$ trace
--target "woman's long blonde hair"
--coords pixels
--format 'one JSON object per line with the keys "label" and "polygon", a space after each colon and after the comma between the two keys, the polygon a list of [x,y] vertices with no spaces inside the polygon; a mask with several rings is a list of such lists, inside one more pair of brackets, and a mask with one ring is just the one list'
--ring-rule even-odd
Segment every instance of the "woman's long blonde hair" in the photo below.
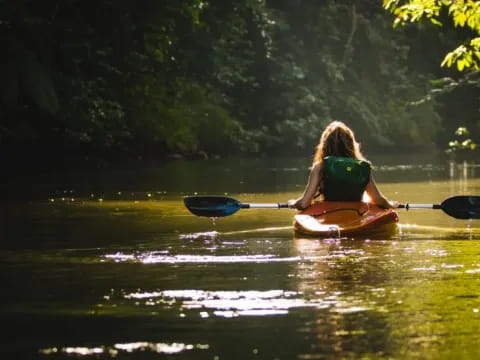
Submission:
{"label": "woman's long blonde hair", "polygon": [[366,160],[360,150],[360,144],[355,139],[353,131],[346,125],[342,122],[338,121],[333,121],[326,127],[321,136],[320,141],[316,148],[313,162],[313,166],[315,166],[323,163],[323,159],[328,156],[332,156],[349,157],[364,160]]}

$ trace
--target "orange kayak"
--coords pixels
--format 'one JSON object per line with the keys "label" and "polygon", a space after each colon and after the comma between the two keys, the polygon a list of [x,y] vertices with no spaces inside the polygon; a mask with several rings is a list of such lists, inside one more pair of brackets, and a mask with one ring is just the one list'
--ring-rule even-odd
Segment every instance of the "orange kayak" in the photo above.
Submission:
{"label": "orange kayak", "polygon": [[322,237],[359,236],[392,237],[397,231],[398,213],[392,209],[384,209],[372,204],[361,202],[343,202],[323,201],[312,205],[294,217],[294,227],[298,234]]}

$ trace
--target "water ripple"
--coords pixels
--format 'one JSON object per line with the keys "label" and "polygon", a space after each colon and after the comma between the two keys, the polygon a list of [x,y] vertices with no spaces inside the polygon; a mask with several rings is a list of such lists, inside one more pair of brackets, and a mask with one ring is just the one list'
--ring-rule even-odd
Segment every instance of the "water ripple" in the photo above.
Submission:
{"label": "water ripple", "polygon": [[112,254],[107,254],[103,256],[103,261],[126,262],[130,262],[148,264],[157,264],[166,263],[170,264],[181,263],[262,263],[285,262],[295,262],[305,260],[313,260],[316,258],[308,257],[302,257],[298,256],[290,257],[278,257],[272,254],[240,255],[221,256],[209,255],[191,255],[187,254],[167,255],[165,251],[153,251],[149,252],[127,254],[120,252]]}
{"label": "water ripple", "polygon": [[[343,314],[368,310],[354,299],[340,299],[340,293],[327,296],[324,292],[307,295],[299,291],[273,290],[259,291],[255,290],[239,291],[211,291],[192,289],[183,290],[171,290],[127,293],[122,296],[126,299],[135,300],[137,305],[154,306],[178,303],[181,310],[197,310],[202,318],[207,318],[211,315],[222,317],[255,316],[287,315],[290,309],[301,308],[330,309],[330,311]],[[186,316],[182,312],[181,317]]]}
{"label": "water ripple", "polygon": [[106,355],[113,358],[117,356],[121,352],[125,352],[129,353],[136,352],[151,352],[161,354],[174,354],[189,350],[197,349],[202,350],[209,349],[209,345],[198,344],[194,345],[181,343],[163,343],[141,342],[134,342],[130,343],[121,343],[108,346],[84,347],[80,346],[62,347],[56,347],[40,349],[39,353],[43,355],[53,355],[62,354],[80,356],[91,356]]}
{"label": "water ripple", "polygon": [[207,232],[200,232],[196,233],[182,234],[178,236],[182,240],[214,240],[218,238],[220,234],[219,232],[215,231],[211,231]]}

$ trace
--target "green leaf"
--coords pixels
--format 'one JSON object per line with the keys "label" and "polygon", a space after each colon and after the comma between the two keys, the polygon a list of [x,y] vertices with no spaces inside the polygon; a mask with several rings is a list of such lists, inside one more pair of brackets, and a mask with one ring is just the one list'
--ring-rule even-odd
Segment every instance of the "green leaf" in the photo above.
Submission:
{"label": "green leaf", "polygon": [[441,64],[442,68],[444,66],[450,67],[452,65],[454,54],[453,52],[449,52],[445,57]]}
{"label": "green leaf", "polygon": [[464,26],[467,19],[467,16],[463,13],[457,13],[454,17],[454,22],[455,26],[459,26],[462,27]]}
{"label": "green leaf", "polygon": [[469,136],[469,132],[467,128],[465,127],[460,127],[455,131],[455,135],[460,136]]}

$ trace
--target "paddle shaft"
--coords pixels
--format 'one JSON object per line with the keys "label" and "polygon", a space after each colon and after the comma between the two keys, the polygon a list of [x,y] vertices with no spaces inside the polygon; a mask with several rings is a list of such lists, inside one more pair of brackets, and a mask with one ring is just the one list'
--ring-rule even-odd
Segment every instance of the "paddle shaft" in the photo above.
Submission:
{"label": "paddle shaft", "polygon": [[439,204],[411,204],[408,203],[404,204],[399,204],[398,208],[405,208],[406,210],[413,209],[442,209],[442,206]]}
{"label": "paddle shaft", "polygon": [[240,203],[240,208],[244,209],[253,208],[279,208],[277,209],[284,208],[289,208],[288,204],[286,203]]}
{"label": "paddle shaft", "polygon": [[[266,208],[264,209],[271,208],[289,208],[288,203],[240,203],[239,205],[241,209],[258,208]],[[439,204],[414,204],[407,203],[403,204],[399,204],[398,208],[403,208],[407,210],[412,209],[442,209],[442,206]]]}
{"label": "paddle shaft", "polygon": [[[284,203],[240,203],[239,206],[241,209],[258,208],[258,209],[265,208],[265,209],[270,208],[289,208],[288,204]],[[400,204],[397,208],[403,208],[407,210],[412,209],[442,209],[441,205],[437,204],[413,204],[408,203],[404,204]]]}

